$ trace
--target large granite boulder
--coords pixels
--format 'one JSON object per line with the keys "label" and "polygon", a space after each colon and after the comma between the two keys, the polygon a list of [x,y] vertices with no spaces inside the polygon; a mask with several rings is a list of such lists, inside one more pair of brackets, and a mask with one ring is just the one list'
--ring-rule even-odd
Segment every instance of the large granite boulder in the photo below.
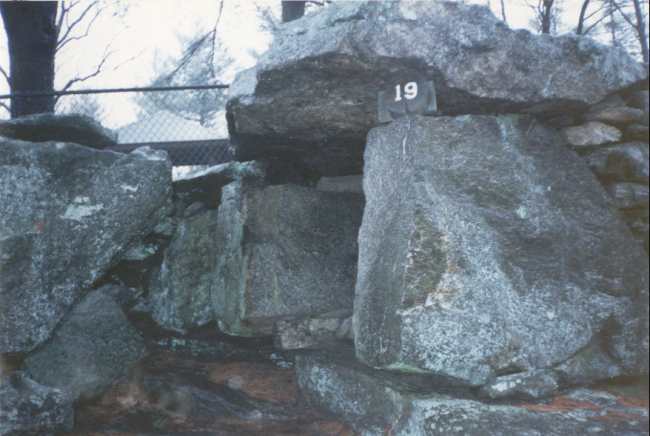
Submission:
{"label": "large granite boulder", "polygon": [[100,149],[117,144],[117,134],[101,126],[98,122],[87,116],[76,114],[67,114],[63,115],[47,113],[43,113],[0,121],[0,136],[21,140],[34,142],[55,141],[74,143]]}
{"label": "large granite boulder", "polygon": [[451,435],[486,436],[521,435],[551,435],[555,436],[596,434],[619,435],[642,435],[648,433],[648,409],[640,391],[623,395],[602,390],[577,389],[542,401],[524,402],[520,400],[493,402],[477,399],[467,392],[455,392],[448,389],[431,387],[417,378],[409,378],[368,368],[355,362],[340,349],[335,352],[320,352],[301,354],[296,357],[296,370],[302,394],[310,403],[344,419],[362,435],[428,436]]}
{"label": "large granite boulder", "polygon": [[233,182],[223,188],[221,203],[218,210],[217,241],[219,252],[217,259],[216,278],[213,306],[222,328],[226,333],[242,336],[272,335],[274,322],[282,318],[308,316],[352,307],[357,259],[357,236],[363,208],[363,198],[358,194],[323,192],[314,189],[291,185],[261,186],[244,182]]}
{"label": "large granite boulder", "polygon": [[283,25],[274,36],[272,46],[255,67],[239,74],[230,88],[230,99],[227,105],[230,135],[236,146],[238,160],[273,156],[296,160],[325,175],[359,174],[362,164],[362,152],[368,130],[378,124],[377,92],[392,92],[396,85],[411,81],[435,81],[439,111],[444,114],[493,113],[528,111],[571,111],[599,101],[609,94],[646,78],[644,69],[621,49],[606,47],[584,37],[535,35],[524,30],[512,31],[485,7],[448,1],[361,2],[335,2],[321,12]]}
{"label": "large granite boulder", "polygon": [[0,436],[41,436],[58,434],[72,429],[73,421],[73,410],[72,403],[67,395],[59,389],[41,385],[30,379],[24,373],[18,372],[11,374],[3,375],[0,379]]}
{"label": "large granite boulder", "polygon": [[[449,378],[460,384],[485,385],[503,374],[524,373],[535,374],[535,370],[553,368],[575,355],[596,339],[628,374],[647,371],[648,335],[647,326],[648,258],[614,210],[610,199],[582,159],[564,146],[558,135],[528,117],[510,116],[472,116],[404,119],[370,131],[365,156],[364,187],[367,202],[359,237],[359,265],[354,308],[356,350],[359,358],[370,366],[409,372],[422,372]],[[607,377],[612,369],[604,369],[599,377]]]}
{"label": "large granite boulder", "polygon": [[71,399],[88,399],[98,396],[117,379],[126,375],[131,365],[145,355],[145,342],[129,323],[121,308],[104,289],[100,288],[91,292],[73,309],[53,335],[51,340],[26,358],[24,365],[27,372],[37,382],[60,389],[68,394]]}
{"label": "large granite boulder", "polygon": [[71,144],[51,142],[41,143],[1,140],[0,145],[0,302],[0,352],[27,352],[44,342],[73,304],[116,263],[129,246],[151,232],[163,215],[171,193],[171,167],[165,153],[142,148],[126,155]]}

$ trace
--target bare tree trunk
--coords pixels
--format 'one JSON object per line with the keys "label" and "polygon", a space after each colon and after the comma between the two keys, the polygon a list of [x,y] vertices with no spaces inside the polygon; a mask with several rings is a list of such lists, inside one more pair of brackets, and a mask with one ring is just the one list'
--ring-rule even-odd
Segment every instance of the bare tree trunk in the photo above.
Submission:
{"label": "bare tree trunk", "polygon": [[500,2],[502,19],[507,25],[507,19],[506,15],[505,2],[504,0],[500,0]]}
{"label": "bare tree trunk", "polygon": [[636,24],[636,31],[641,47],[641,51],[644,64],[647,72],[648,71],[650,62],[650,57],[649,52],[648,41],[646,32],[644,16],[640,0],[633,0],[634,10],[635,8]]}
{"label": "bare tree trunk", "polygon": [[583,34],[586,14],[590,1],[591,0],[584,0],[582,5],[581,8],[577,26],[576,30],[576,34],[580,35]]}
{"label": "bare tree trunk", "polygon": [[541,22],[541,30],[543,34],[550,34],[552,25],[553,13],[553,8],[554,0],[543,0]]}
{"label": "bare tree trunk", "polygon": [[[34,2],[13,2],[0,2],[0,10],[4,23],[9,47],[10,69],[10,84],[12,93],[30,92],[52,92],[54,84],[55,64],[55,55],[57,44],[56,17],[58,4],[54,1]],[[11,106],[11,114],[12,118],[36,113],[53,112],[55,101],[54,97],[17,97],[12,99]]]}
{"label": "bare tree trunk", "polygon": [[306,1],[288,0],[282,0],[282,22],[287,22],[295,20],[301,18],[305,13],[305,9]]}

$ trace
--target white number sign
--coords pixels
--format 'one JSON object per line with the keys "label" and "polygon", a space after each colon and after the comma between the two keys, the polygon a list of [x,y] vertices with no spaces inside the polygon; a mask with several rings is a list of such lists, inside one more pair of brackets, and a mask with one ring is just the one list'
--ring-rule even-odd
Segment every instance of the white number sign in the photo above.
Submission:
{"label": "white number sign", "polygon": [[[418,84],[415,82],[408,82],[404,87],[404,93],[403,91],[404,97],[408,100],[412,100],[416,98],[418,94]],[[396,89],[395,100],[397,102],[402,101],[402,87],[398,84],[395,89]]]}

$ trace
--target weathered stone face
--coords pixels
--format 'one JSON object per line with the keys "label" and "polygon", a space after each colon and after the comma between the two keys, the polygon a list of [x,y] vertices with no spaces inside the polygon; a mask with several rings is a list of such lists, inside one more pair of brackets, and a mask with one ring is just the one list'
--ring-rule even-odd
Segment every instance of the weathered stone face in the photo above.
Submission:
{"label": "weathered stone face", "polygon": [[275,35],[272,46],[255,68],[242,72],[231,85],[228,111],[230,136],[237,144],[238,159],[253,159],[272,156],[300,162],[325,175],[358,174],[362,164],[362,152],[368,130],[377,125],[377,92],[392,92],[396,85],[411,81],[435,81],[440,112],[449,115],[530,111],[571,111],[597,102],[610,93],[645,79],[644,69],[621,50],[602,46],[587,38],[536,36],[524,30],[513,31],[493,16],[487,8],[443,1],[399,2],[336,2],[317,14],[283,25]]}
{"label": "weathered stone face", "polygon": [[41,385],[26,377],[24,373],[14,373],[9,375],[5,375],[0,378],[0,435],[4,436],[27,435],[46,435],[71,430],[73,423],[73,411],[72,402],[61,390]]}
{"label": "weathered stone face", "polygon": [[194,215],[181,218],[169,246],[168,246],[159,270],[154,276],[148,298],[148,302],[152,318],[162,327],[183,332],[189,329],[206,324],[214,319],[214,312],[211,305],[214,291],[217,249],[216,234],[217,216],[216,209],[203,209]]}
{"label": "weathered stone face", "polygon": [[413,435],[432,436],[445,435],[496,436],[522,434],[566,435],[571,434],[643,434],[648,431],[648,412],[643,399],[635,397],[621,397],[605,391],[581,389],[566,392],[544,401],[530,402],[515,401],[494,403],[485,402],[457,392],[455,398],[447,391],[430,387],[423,383],[364,367],[346,357],[344,352],[338,350],[334,353],[317,352],[298,354],[296,361],[298,381],[302,394],[309,402],[343,418],[362,435],[389,434],[399,436]]}
{"label": "weathered stone face", "polygon": [[166,211],[165,207],[171,194],[171,167],[165,153],[141,148],[127,155],[95,150],[77,145],[51,142],[38,144],[5,140],[0,143],[0,352],[28,352],[47,339],[52,330],[81,295],[119,260],[120,255],[134,242],[149,234]]}
{"label": "weathered stone face", "polygon": [[74,400],[81,398],[92,398],[100,394],[114,381],[128,372],[130,366],[143,356],[145,351],[144,341],[130,324],[117,303],[100,288],[87,295],[71,312],[49,342],[28,357],[25,362],[25,369],[35,381],[64,390]]}
{"label": "weathered stone face", "polygon": [[75,143],[99,149],[117,144],[117,134],[103,127],[90,117],[76,114],[70,115],[63,115],[44,113],[26,116],[0,122],[0,135],[15,139],[34,142],[55,141]]}
{"label": "weathered stone face", "polygon": [[[641,371],[647,366],[646,315],[633,309],[634,304],[642,305],[648,291],[648,262],[645,254],[613,210],[611,201],[583,161],[564,146],[556,134],[525,117],[463,116],[407,119],[370,131],[365,157],[364,190],[367,202],[359,238],[359,266],[354,307],[356,354],[370,366],[409,372],[421,372],[446,376],[471,385],[481,385],[499,374],[551,368],[567,360],[597,337],[605,341],[610,354],[620,356],[618,364]],[[619,344],[626,351],[614,353]]]}
{"label": "weathered stone face", "polygon": [[356,194],[321,192],[314,189],[290,185],[260,187],[243,182],[235,182],[223,187],[221,204],[218,211],[217,244],[219,250],[213,306],[224,331],[232,335],[250,336],[271,335],[275,321],[285,317],[298,317],[351,308],[352,304],[357,257],[357,234],[360,223],[363,205],[363,198]]}

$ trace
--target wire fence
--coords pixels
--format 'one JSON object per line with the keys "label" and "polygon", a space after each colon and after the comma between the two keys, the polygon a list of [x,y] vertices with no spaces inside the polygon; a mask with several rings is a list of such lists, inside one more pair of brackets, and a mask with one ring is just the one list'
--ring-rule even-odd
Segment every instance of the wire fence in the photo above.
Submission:
{"label": "wire fence", "polygon": [[144,145],[167,151],[174,166],[197,166],[212,165],[232,160],[225,117],[225,102],[227,98],[228,85],[208,85],[204,86],[188,86],[99,89],[44,93],[24,93],[0,96],[1,111],[0,118],[8,118],[11,99],[30,97],[52,97],[55,101],[55,114],[80,114],[89,116],[117,133],[118,145],[111,148],[117,151],[127,152]]}

